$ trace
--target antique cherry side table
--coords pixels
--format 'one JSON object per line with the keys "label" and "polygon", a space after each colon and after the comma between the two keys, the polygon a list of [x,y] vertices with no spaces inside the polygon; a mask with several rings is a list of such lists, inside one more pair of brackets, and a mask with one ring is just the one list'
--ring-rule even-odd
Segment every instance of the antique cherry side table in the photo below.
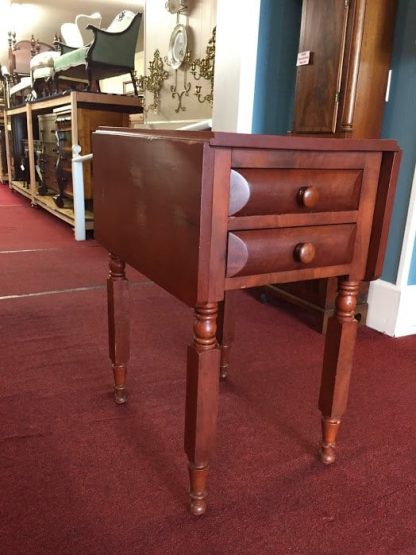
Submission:
{"label": "antique cherry side table", "polygon": [[326,337],[319,405],[322,416],[321,461],[328,464],[335,460],[335,438],[346,406],[357,325],[354,315],[359,281],[376,279],[381,272],[401,152],[395,141],[302,138],[221,133],[101,128],[93,135],[95,236],[110,252],[108,292],[110,354],[113,365],[116,403],[126,402],[125,377],[129,353],[128,296],[125,263],[129,264],[195,310],[192,342],[188,349],[185,429],[185,451],[189,461],[191,513],[198,515],[205,512],[208,469],[216,434],[220,364],[225,375],[232,332],[229,303],[233,290],[262,285],[337,276],[339,283],[335,314],[330,321]]}

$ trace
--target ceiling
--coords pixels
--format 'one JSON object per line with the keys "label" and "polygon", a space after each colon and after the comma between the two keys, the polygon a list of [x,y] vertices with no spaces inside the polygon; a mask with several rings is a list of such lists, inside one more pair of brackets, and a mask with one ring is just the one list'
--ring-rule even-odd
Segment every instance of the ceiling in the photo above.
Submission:
{"label": "ceiling", "polygon": [[[17,40],[30,39],[32,34],[41,41],[51,44],[55,33],[59,33],[61,23],[74,21],[76,14],[90,14],[97,11],[102,14],[102,28],[107,27],[117,13],[123,9],[129,9],[133,11],[143,11],[145,0],[38,0],[26,1],[0,0],[0,60],[1,64],[7,63],[7,53],[8,47],[7,34],[9,30],[15,31]],[[6,5],[11,3],[11,7]]]}

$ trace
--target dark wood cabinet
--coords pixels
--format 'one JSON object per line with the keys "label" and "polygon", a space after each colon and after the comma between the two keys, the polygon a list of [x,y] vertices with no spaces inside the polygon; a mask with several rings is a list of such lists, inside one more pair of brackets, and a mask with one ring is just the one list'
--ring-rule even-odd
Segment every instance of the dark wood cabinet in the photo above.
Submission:
{"label": "dark wood cabinet", "polygon": [[298,66],[296,80],[294,121],[293,132],[298,133],[332,133],[336,131],[343,58],[344,58],[346,28],[348,19],[348,9],[345,5],[344,0],[304,0],[302,7],[302,14],[299,53],[306,53],[310,63]]}
{"label": "dark wood cabinet", "polygon": [[304,0],[302,6],[302,16],[299,47],[299,52],[310,52],[309,63],[298,66],[296,80],[293,133],[297,134],[330,135],[338,137],[376,138],[380,135],[391,56],[397,0]]}
{"label": "dark wood cabinet", "polygon": [[[299,52],[308,63],[297,67],[292,134],[344,138],[376,138],[380,136],[390,64],[397,4],[396,0],[303,0],[299,48]],[[282,285],[269,288],[267,292],[305,308],[308,313],[308,321],[318,330],[325,333],[327,319],[333,313],[335,297],[336,284],[332,278],[313,282]],[[367,311],[366,294],[368,287],[364,285],[360,292],[357,311],[360,315],[360,322],[364,324]]]}

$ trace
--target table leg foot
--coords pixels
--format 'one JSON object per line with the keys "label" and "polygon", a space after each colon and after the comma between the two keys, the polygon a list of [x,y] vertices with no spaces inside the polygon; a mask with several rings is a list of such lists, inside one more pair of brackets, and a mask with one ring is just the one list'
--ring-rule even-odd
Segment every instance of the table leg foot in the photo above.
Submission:
{"label": "table leg foot", "polygon": [[126,365],[120,364],[113,364],[114,386],[114,399],[116,404],[123,404],[127,402],[128,396],[126,386],[126,379],[127,369]]}
{"label": "table leg foot", "polygon": [[116,386],[114,388],[114,400],[116,404],[123,404],[127,402],[128,396],[127,391],[124,387]]}
{"label": "table leg foot", "polygon": [[190,482],[190,512],[198,517],[206,512],[207,485],[209,461],[213,453],[215,442],[218,407],[220,352],[216,336],[216,322],[218,310],[218,303],[200,303],[195,308],[195,316],[193,330],[193,342],[188,348],[184,446],[187,457]]}
{"label": "table leg foot", "polygon": [[123,404],[127,402],[126,379],[130,348],[129,343],[129,309],[128,282],[125,273],[125,262],[114,255],[110,254],[109,274],[107,282],[108,316],[109,338],[109,352],[112,363],[114,382],[114,399],[116,404]]}
{"label": "table leg foot", "polygon": [[321,462],[325,464],[332,464],[335,460],[336,436],[341,422],[341,418],[345,411],[347,404],[354,348],[357,330],[357,322],[354,317],[359,287],[359,282],[347,279],[339,279],[338,292],[335,304],[336,308],[334,316],[329,319],[327,328],[319,402],[319,407],[322,417],[322,440],[319,455]]}
{"label": "table leg foot", "polygon": [[190,498],[189,507],[191,513],[196,516],[200,516],[205,513],[207,506],[205,499],[207,495],[206,487],[208,475],[208,466],[202,468],[198,468],[189,463],[190,490],[189,497]]}
{"label": "table leg foot", "polygon": [[335,447],[336,449],[336,436],[341,422],[342,421],[328,418],[322,418],[322,440],[320,444],[319,456],[321,463],[328,465],[334,463],[336,458]]}

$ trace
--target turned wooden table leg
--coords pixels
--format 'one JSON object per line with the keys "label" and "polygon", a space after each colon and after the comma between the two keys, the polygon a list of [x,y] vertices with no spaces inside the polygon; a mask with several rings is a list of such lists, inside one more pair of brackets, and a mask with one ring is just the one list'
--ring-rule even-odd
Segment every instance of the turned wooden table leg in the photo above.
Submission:
{"label": "turned wooden table leg", "polygon": [[232,344],[234,340],[234,336],[235,320],[234,315],[235,291],[227,291],[223,302],[219,303],[219,310],[217,322],[217,339],[221,349],[220,368],[220,378],[225,379],[227,378],[230,359],[230,353]]}
{"label": "turned wooden table leg", "polygon": [[218,303],[206,303],[195,306],[194,332],[193,343],[188,348],[185,430],[185,451],[188,457],[190,482],[190,509],[193,515],[202,515],[206,509],[206,485],[208,476],[209,460],[214,448],[215,442],[218,407],[218,392],[219,388],[218,371],[220,359],[220,351],[218,347],[216,335],[216,322],[218,310]]}
{"label": "turned wooden table leg", "polygon": [[347,404],[350,379],[357,328],[357,322],[354,317],[359,285],[357,281],[340,280],[336,303],[335,315],[328,321],[319,404],[319,408],[322,414],[322,439],[319,452],[321,463],[330,464],[335,461],[336,436],[340,425],[341,419]]}
{"label": "turned wooden table leg", "polygon": [[129,301],[128,282],[125,273],[125,264],[123,260],[110,253],[109,273],[107,281],[108,318],[109,340],[109,354],[112,361],[114,380],[114,395],[116,404],[124,404],[127,400],[126,381],[127,363],[129,359],[129,353],[130,349],[129,342]]}

